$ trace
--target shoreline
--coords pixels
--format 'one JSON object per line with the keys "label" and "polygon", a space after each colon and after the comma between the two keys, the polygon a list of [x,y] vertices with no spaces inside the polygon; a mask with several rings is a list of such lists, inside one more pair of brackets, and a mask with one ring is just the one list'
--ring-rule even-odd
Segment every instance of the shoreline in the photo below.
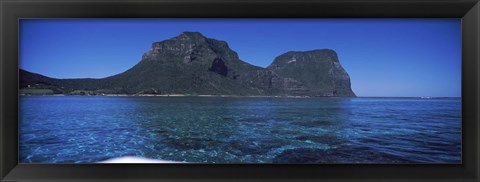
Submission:
{"label": "shoreline", "polygon": [[265,96],[231,95],[197,95],[175,94],[111,94],[89,95],[80,95],[58,94],[19,94],[19,96],[53,96],[57,97],[68,96],[91,97],[227,97],[250,98],[346,98],[377,99],[417,99],[428,100],[451,99],[462,99],[462,97],[387,97],[383,96],[377,97],[368,96],[362,97],[363,96],[352,97],[348,97],[326,96],[315,97],[309,96]]}
{"label": "shoreline", "polygon": [[262,98],[351,98],[349,97],[327,97],[329,96],[321,97],[299,96],[253,96],[231,95],[197,95],[175,94],[110,94],[88,95],[80,95],[60,94],[19,94],[19,96],[54,96],[58,97],[67,96],[71,96],[92,97],[98,96],[105,97],[242,97],[257,98],[255,97]]}

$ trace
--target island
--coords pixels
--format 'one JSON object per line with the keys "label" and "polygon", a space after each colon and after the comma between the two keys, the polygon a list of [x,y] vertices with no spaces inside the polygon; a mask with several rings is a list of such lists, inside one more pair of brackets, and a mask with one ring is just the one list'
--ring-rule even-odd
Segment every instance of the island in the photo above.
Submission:
{"label": "island", "polygon": [[198,32],[184,32],[179,35],[170,39],[153,43],[151,49],[144,53],[139,63],[122,73],[99,79],[86,78],[72,79],[61,79],[53,78],[21,69],[19,71],[19,91],[21,95],[108,95],[121,96],[128,95],[151,96],[174,96],[185,95],[200,96],[204,95],[211,96],[279,96],[302,97],[356,97],[351,88],[350,77],[340,63],[336,51],[329,49],[320,49],[305,51],[289,51],[275,58],[271,64],[265,68],[253,65],[241,60],[236,52],[229,48],[227,42],[206,37]]}

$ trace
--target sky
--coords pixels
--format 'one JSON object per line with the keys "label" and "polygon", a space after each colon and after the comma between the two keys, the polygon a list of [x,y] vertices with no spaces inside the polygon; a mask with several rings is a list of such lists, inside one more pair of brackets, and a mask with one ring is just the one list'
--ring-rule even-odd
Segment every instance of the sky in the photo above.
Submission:
{"label": "sky", "polygon": [[209,38],[226,41],[231,49],[237,52],[241,60],[257,66],[265,67],[272,63],[275,57],[289,51],[303,51],[326,48],[336,50],[341,64],[350,76],[353,90],[357,96],[370,97],[461,97],[461,19],[455,19],[21,19],[20,24],[20,60],[19,67],[28,71],[55,78],[102,78],[124,72],[139,62],[143,54],[150,49],[152,43],[172,38],[186,31],[197,31]]}

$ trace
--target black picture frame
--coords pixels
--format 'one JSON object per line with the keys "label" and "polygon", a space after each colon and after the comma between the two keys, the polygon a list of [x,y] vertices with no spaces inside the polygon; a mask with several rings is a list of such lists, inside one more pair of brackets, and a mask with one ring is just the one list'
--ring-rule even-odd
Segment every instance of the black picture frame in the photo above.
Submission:
{"label": "black picture frame", "polygon": [[[0,167],[0,181],[210,181],[417,181],[470,182],[479,181],[480,176],[479,113],[480,96],[479,98],[480,42],[480,4],[478,0],[303,0],[299,1],[261,0],[182,0],[178,1],[170,0],[41,0],[0,0],[1,37],[0,42]],[[351,165],[344,164],[330,165],[305,165],[295,164],[285,165],[263,164],[217,164],[213,165],[201,164],[18,164],[18,18],[462,18],[462,123],[462,164],[439,165],[433,164],[373,164]]]}

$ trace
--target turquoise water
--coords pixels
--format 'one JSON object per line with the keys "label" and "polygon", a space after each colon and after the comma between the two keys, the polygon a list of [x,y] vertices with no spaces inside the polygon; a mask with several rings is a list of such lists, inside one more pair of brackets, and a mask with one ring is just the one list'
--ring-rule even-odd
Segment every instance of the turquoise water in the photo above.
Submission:
{"label": "turquoise water", "polygon": [[134,156],[165,160],[201,163],[447,163],[461,163],[461,99],[373,98],[258,98],[236,97],[119,97],[91,96],[21,96],[19,112],[20,124],[19,157],[20,163],[91,163],[124,156]]}

